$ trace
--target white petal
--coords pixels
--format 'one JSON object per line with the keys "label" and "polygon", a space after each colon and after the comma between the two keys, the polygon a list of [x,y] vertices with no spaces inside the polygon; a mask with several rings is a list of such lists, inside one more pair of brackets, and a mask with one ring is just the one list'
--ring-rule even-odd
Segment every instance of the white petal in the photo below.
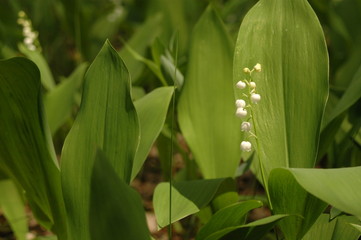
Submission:
{"label": "white petal", "polygon": [[246,87],[246,83],[242,81],[238,81],[240,82],[237,82],[236,87],[239,89],[244,89]]}
{"label": "white petal", "polygon": [[237,117],[242,118],[246,116],[247,116],[247,110],[243,108],[237,108],[236,115]]}
{"label": "white petal", "polygon": [[243,151],[250,152],[252,148],[252,144],[248,141],[242,141],[240,145],[240,149]]}
{"label": "white petal", "polygon": [[253,103],[257,103],[261,100],[261,96],[258,94],[255,93],[251,94],[251,100]]}
{"label": "white petal", "polygon": [[238,99],[237,101],[236,99],[236,107],[239,108],[244,108],[246,106],[246,102],[242,99]]}
{"label": "white petal", "polygon": [[241,130],[246,132],[250,131],[251,127],[251,123],[247,122],[242,122],[241,126]]}
{"label": "white petal", "polygon": [[261,72],[261,64],[257,63],[254,67],[254,70],[258,72]]}

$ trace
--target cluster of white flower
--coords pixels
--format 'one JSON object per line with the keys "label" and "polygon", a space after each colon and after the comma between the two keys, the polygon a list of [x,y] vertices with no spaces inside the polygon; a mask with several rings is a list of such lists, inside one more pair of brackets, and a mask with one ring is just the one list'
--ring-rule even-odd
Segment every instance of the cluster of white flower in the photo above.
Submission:
{"label": "cluster of white flower", "polygon": [[[247,120],[242,122],[241,127],[241,131],[247,132],[249,136],[256,136],[251,131],[251,123],[248,121],[252,118],[252,114],[248,114],[247,108],[248,109],[252,108],[252,104],[257,104],[261,99],[260,94],[256,93],[256,83],[252,79],[252,71],[261,72],[261,64],[257,63],[251,71],[249,68],[243,68],[243,72],[249,75],[249,79],[245,79],[237,82],[236,87],[237,88],[242,90],[247,88],[249,94],[243,93],[243,94],[250,102],[248,105],[245,99],[237,99],[235,103],[237,108],[236,112],[236,116],[243,119],[248,116]],[[242,141],[240,145],[241,150],[248,152],[252,150],[252,144],[248,141]]]}
{"label": "cluster of white flower", "polygon": [[17,19],[18,24],[22,26],[23,28],[22,30],[24,38],[23,42],[24,44],[29,50],[34,51],[38,48],[40,47],[38,40],[38,32],[34,31],[32,27],[32,23],[30,19],[29,19],[24,11],[19,11],[18,16],[18,21]]}

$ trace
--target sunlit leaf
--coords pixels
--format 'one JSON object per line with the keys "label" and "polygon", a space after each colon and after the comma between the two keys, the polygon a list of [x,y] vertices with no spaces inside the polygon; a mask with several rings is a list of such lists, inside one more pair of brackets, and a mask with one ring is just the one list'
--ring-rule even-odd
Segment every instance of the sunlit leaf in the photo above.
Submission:
{"label": "sunlit leaf", "polygon": [[234,105],[232,75],[232,67],[233,45],[225,28],[217,13],[209,6],[198,22],[193,31],[188,68],[184,84],[178,104],[179,122],[182,132],[205,178],[216,178],[233,176],[236,168],[239,162],[241,153],[239,149],[240,139],[240,122],[234,115],[235,109]]}
{"label": "sunlit leaf", "polygon": [[140,127],[140,142],[134,160],[131,179],[134,179],[137,174],[141,168],[150,150],[152,145],[158,136],[161,131],[165,121],[168,109],[169,104],[173,93],[173,87],[163,87],[155,90],[142,98],[138,100],[134,103],[138,114]]}

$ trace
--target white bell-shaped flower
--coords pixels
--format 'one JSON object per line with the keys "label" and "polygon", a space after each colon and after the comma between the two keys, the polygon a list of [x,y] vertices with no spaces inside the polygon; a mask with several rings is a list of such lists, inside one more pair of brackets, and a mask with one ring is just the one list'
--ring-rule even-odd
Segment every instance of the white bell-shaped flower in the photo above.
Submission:
{"label": "white bell-shaped flower", "polygon": [[258,72],[261,72],[261,64],[257,63],[254,67],[254,70]]}
{"label": "white bell-shaped flower", "polygon": [[247,116],[247,110],[243,108],[237,108],[236,115],[237,117],[242,118],[246,116]]}
{"label": "white bell-shaped flower", "polygon": [[240,145],[240,149],[243,151],[250,152],[252,149],[252,144],[248,141],[242,141]]}
{"label": "white bell-shaped flower", "polygon": [[238,81],[236,85],[237,88],[240,89],[244,89],[246,87],[246,83],[242,81]]}
{"label": "white bell-shaped flower", "polygon": [[252,93],[251,96],[251,101],[254,103],[258,103],[261,99],[261,98],[260,94],[254,93]]}
{"label": "white bell-shaped flower", "polygon": [[246,106],[246,102],[242,99],[237,99],[235,103],[237,108],[244,108]]}
{"label": "white bell-shaped flower", "polygon": [[256,83],[254,82],[250,82],[249,85],[251,88],[256,88]]}
{"label": "white bell-shaped flower", "polygon": [[249,68],[248,69],[247,67],[243,69],[243,72],[248,73],[250,73],[251,72]]}
{"label": "white bell-shaped flower", "polygon": [[241,130],[247,132],[249,132],[251,128],[251,123],[249,122],[242,122],[241,126]]}

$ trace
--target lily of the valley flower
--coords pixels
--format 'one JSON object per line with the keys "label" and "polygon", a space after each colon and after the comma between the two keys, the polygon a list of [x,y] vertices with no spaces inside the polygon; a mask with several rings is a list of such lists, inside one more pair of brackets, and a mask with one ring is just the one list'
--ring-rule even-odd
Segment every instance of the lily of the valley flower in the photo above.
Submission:
{"label": "lily of the valley flower", "polygon": [[250,69],[246,67],[246,68],[243,69],[243,72],[246,73],[251,73],[251,70]]}
{"label": "lily of the valley flower", "polygon": [[237,108],[236,115],[237,117],[242,118],[247,116],[247,110],[243,108]]}
{"label": "lily of the valley flower", "polygon": [[254,89],[255,87],[256,89],[256,83],[252,81],[252,82],[249,83],[249,86]]}
{"label": "lily of the valley flower", "polygon": [[251,100],[253,103],[257,103],[261,100],[261,96],[260,95],[256,93],[252,93],[251,96]]}
{"label": "lily of the valley flower", "polygon": [[257,72],[261,72],[261,64],[258,63],[254,66],[254,70]]}
{"label": "lily of the valley flower", "polygon": [[248,141],[242,141],[240,145],[240,149],[243,151],[250,152],[252,148],[252,144]]}
{"label": "lily of the valley flower", "polygon": [[241,130],[247,132],[249,132],[251,128],[251,123],[249,122],[242,122],[241,126]]}
{"label": "lily of the valley flower", "polygon": [[242,99],[238,99],[237,101],[236,99],[236,107],[239,108],[244,108],[246,106],[246,102]]}
{"label": "lily of the valley flower", "polygon": [[246,83],[242,81],[238,81],[236,85],[237,88],[240,89],[244,89],[246,87]]}

